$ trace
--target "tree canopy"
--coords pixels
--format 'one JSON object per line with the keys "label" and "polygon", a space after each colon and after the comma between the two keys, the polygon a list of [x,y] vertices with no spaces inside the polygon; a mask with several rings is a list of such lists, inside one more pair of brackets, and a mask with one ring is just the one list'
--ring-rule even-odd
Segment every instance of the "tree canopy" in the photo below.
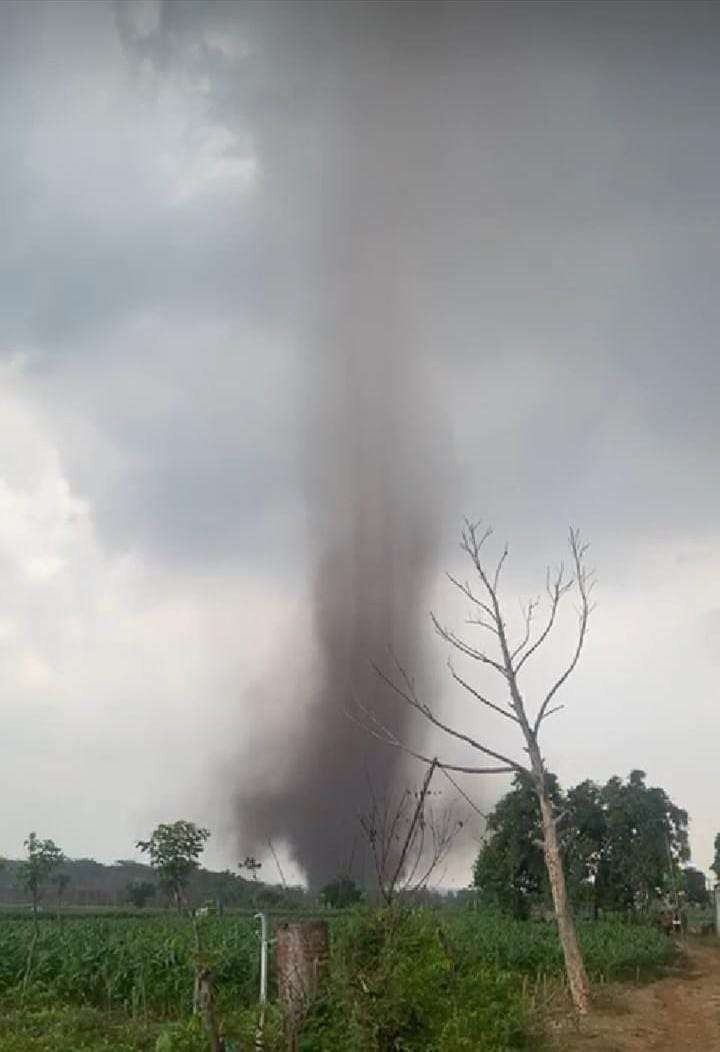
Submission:
{"label": "tree canopy", "polygon": [[320,893],[320,897],[324,904],[331,908],[344,908],[358,903],[362,898],[362,890],[349,876],[339,876],[323,887]]}
{"label": "tree canopy", "polygon": [[717,882],[720,882],[720,832],[715,836],[714,845],[714,859],[710,868],[715,874]]}
{"label": "tree canopy", "polygon": [[[532,903],[547,897],[549,892],[547,873],[541,840],[542,830],[538,798],[530,775],[523,773],[514,776],[514,789],[502,798],[488,818],[488,831],[490,835],[476,860],[473,873],[473,884],[480,889],[484,897],[519,918],[526,917]],[[560,792],[556,777],[548,775],[548,783],[555,805],[560,802]]]}
{"label": "tree canopy", "polygon": [[184,819],[171,823],[165,823],[158,826],[147,841],[137,841],[136,846],[143,852],[149,855],[151,866],[157,871],[161,887],[172,897],[178,909],[182,908],[185,890],[192,874],[199,866],[199,858],[210,835],[210,831]]}
{"label": "tree canopy", "polygon": [[32,896],[33,911],[37,913],[37,907],[45,886],[51,876],[64,861],[64,855],[60,848],[50,839],[41,840],[35,832],[31,832],[24,843],[27,853],[26,859],[18,866],[17,879],[19,883]]}
{"label": "tree canopy", "polygon": [[156,885],[150,881],[136,880],[130,880],[126,886],[126,893],[128,901],[137,908],[142,909],[148,904],[149,900],[155,896],[157,889]]}
{"label": "tree canopy", "polygon": [[689,866],[683,870],[683,888],[686,900],[689,903],[696,904],[702,906],[707,905],[709,901],[709,894],[706,886],[705,875],[695,867]]}
{"label": "tree canopy", "polygon": [[[588,780],[562,793],[556,779],[552,778],[553,802],[560,816],[559,826],[570,894],[575,903],[594,910],[642,910],[667,893],[679,892],[686,887],[680,866],[689,860],[687,812],[676,806],[662,788],[646,786],[645,773],[634,769],[624,781],[616,776],[602,786]],[[483,897],[515,915],[524,917],[532,907],[548,899],[540,844],[541,822],[538,800],[527,777],[517,775],[511,791],[502,798],[488,819],[488,836],[476,860],[473,878]]]}

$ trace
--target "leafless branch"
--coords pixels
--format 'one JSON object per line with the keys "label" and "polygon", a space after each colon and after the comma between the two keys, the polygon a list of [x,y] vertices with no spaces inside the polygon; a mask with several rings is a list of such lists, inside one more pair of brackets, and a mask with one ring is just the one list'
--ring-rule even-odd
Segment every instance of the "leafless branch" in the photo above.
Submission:
{"label": "leafless branch", "polygon": [[[432,758],[409,747],[381,722],[373,711],[364,706],[355,698],[355,704],[363,715],[365,722],[357,718],[350,710],[346,709],[346,715],[360,728],[385,744],[389,745],[426,764],[434,762]],[[499,774],[516,773],[517,765],[492,766],[482,767],[452,764],[444,761],[438,761],[438,767],[443,770],[463,774]]]}
{"label": "leafless branch", "polygon": [[469,599],[494,620],[495,614],[491,607],[481,600],[475,595],[467,581],[462,582],[451,574],[445,574],[452,584],[457,588]]}
{"label": "leafless branch", "polygon": [[[431,619],[437,633],[448,643],[467,656],[492,667],[504,677],[507,675],[505,667],[501,664],[488,656],[485,652],[473,647],[453,632],[444,627],[439,621],[434,613],[431,613]],[[498,628],[495,632],[499,632]]]}
{"label": "leafless branch", "polygon": [[559,604],[564,594],[572,588],[574,580],[564,581],[564,566],[561,562],[556,574],[554,581],[550,582],[550,569],[547,570],[546,589],[551,601],[549,616],[545,627],[536,640],[517,663],[515,669],[516,675],[525,663],[540,647],[548,636],[554,625]]}
{"label": "leafless branch", "polygon": [[505,561],[507,558],[509,550],[507,543],[504,547],[503,551],[496,568],[493,581],[493,592],[497,593],[498,584],[501,571]]}
{"label": "leafless branch", "polygon": [[449,735],[469,745],[478,751],[504,764],[508,764],[516,770],[524,769],[512,759],[484,745],[470,736],[451,727],[438,718],[426,703],[421,703],[415,694],[413,682],[405,670],[393,655],[396,669],[404,683],[404,687],[399,684],[379,667],[373,663],[373,667],[380,678],[394,693],[422,715],[431,723]]}
{"label": "leafless branch", "polygon": [[[428,769],[418,798],[417,805],[408,828],[407,833],[395,870],[391,879],[390,888],[392,894],[398,879],[405,866],[409,852],[415,836],[422,815],[429,786],[437,766],[437,759],[434,758]],[[423,850],[421,845],[418,858]]]}
{"label": "leafless branch", "polygon": [[574,653],[569,663],[548,692],[539,710],[533,726],[533,732],[535,736],[548,713],[548,708],[551,700],[566,681],[576,666],[585,640],[591,605],[589,597],[594,584],[593,573],[585,567],[584,558],[589,546],[582,541],[579,530],[570,528],[570,545],[575,568],[575,579],[580,597],[578,636]]}
{"label": "leafless branch", "polygon": [[497,636],[499,634],[497,628],[482,619],[480,616],[476,618],[467,618],[465,622],[466,624],[480,627],[492,633]]}
{"label": "leafless branch", "polygon": [[406,789],[397,797],[387,796],[380,803],[373,789],[370,793],[370,806],[368,812],[360,817],[361,829],[369,842],[374,862],[379,892],[389,906],[398,894],[414,893],[425,887],[430,877],[446,856],[456,835],[464,824],[454,817],[451,807],[437,814],[430,803],[429,787],[434,774],[441,766],[434,760],[429,767],[420,790],[415,794]]}
{"label": "leafless branch", "polygon": [[465,800],[470,806],[483,820],[487,821],[488,815],[480,810],[474,802],[465,792],[462,788],[449,773],[446,769],[439,765],[439,768],[444,775],[455,789]]}
{"label": "leafless branch", "polygon": [[[431,836],[431,845],[426,868],[419,879],[415,879],[416,868],[413,873],[412,887],[408,889],[414,893],[426,887],[431,876],[446,857],[449,852],[456,835],[462,827],[462,823],[455,820],[451,811],[446,811],[439,819],[432,815],[428,823]],[[424,856],[418,854],[418,864]]]}
{"label": "leafless branch", "polygon": [[524,648],[528,644],[531,633],[531,628],[534,612],[539,604],[539,600],[529,600],[524,612],[525,624],[525,630],[523,638],[519,644],[511,653],[510,657],[513,662],[517,656]]}
{"label": "leafless branch", "polygon": [[473,522],[466,518],[464,521],[464,528],[461,535],[461,548],[473,557],[473,560],[479,559],[479,553],[486,540],[494,533],[491,526],[486,527],[482,534],[478,536],[478,531],[480,526],[480,522]]}
{"label": "leafless branch", "polygon": [[491,701],[481,694],[459,675],[449,659],[447,664],[452,676],[454,680],[479,701],[494,711],[518,724],[520,722],[514,714]]}
{"label": "leafless branch", "polygon": [[288,890],[284,874],[274,847],[272,841],[269,837],[267,842],[274,860],[277,869],[280,877],[282,887],[285,892]]}

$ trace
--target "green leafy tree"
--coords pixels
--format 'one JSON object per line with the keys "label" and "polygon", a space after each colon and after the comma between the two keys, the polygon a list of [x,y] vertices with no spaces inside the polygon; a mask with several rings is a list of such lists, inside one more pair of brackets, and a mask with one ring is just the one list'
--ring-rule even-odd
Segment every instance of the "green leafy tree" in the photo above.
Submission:
{"label": "green leafy tree", "polygon": [[254,904],[258,909],[271,909],[280,906],[283,900],[283,894],[281,890],[275,887],[262,885],[259,891],[257,891],[253,898]]}
{"label": "green leafy tree", "polygon": [[684,868],[682,873],[683,883],[683,888],[687,902],[693,904],[704,906],[708,904],[709,900],[709,894],[706,886],[705,875],[695,867],[689,866]]}
{"label": "green leafy tree", "polygon": [[53,874],[50,878],[50,883],[54,886],[56,895],[56,905],[59,912],[64,894],[72,880],[70,876],[67,872],[61,871]]}
{"label": "green leafy tree", "polygon": [[[547,776],[552,802],[558,816],[557,823],[569,895],[575,906],[586,906],[597,916],[600,910],[642,910],[664,895],[675,897],[683,887],[682,863],[688,860],[687,813],[676,806],[662,789],[645,785],[645,772],[633,771],[626,780],[611,778],[603,788],[588,779],[563,794],[552,775]],[[476,860],[473,878],[482,898],[519,917],[526,917],[532,906],[548,899],[548,889],[541,847],[541,814],[533,784],[525,775],[516,775],[512,791],[502,798],[488,819],[488,837]]]}
{"label": "green leafy tree", "polygon": [[140,909],[144,908],[155,895],[158,887],[150,881],[136,880],[130,880],[126,886],[126,896],[129,902],[135,907]]}
{"label": "green leafy tree", "polygon": [[210,836],[210,831],[187,820],[179,820],[173,823],[160,824],[146,841],[137,841],[136,846],[149,856],[151,865],[158,875],[160,885],[174,902],[179,914],[186,908],[192,927],[195,947],[194,960],[195,978],[193,996],[193,1012],[202,1015],[212,1049],[220,1051],[221,1047],[214,1007],[212,980],[203,946],[203,940],[198,916],[194,910],[188,908],[187,889],[191,878],[199,867],[199,859]]}
{"label": "green leafy tree", "polygon": [[570,896],[577,908],[583,906],[592,908],[593,916],[597,918],[601,903],[601,873],[603,853],[607,840],[607,821],[602,802],[602,788],[590,780],[586,780],[569,790],[565,797],[564,848],[566,871]]}
{"label": "green leafy tree", "polygon": [[151,866],[157,872],[160,885],[173,900],[180,913],[185,904],[185,893],[191,876],[199,865],[199,859],[210,836],[210,831],[184,819],[172,823],[160,824],[154,831],[149,840],[136,842],[136,847],[149,856]]}
{"label": "green leafy tree", "polygon": [[680,889],[680,865],[690,859],[687,812],[676,806],[663,789],[645,785],[645,771],[633,770],[625,782],[618,778],[611,778],[602,790],[602,799],[607,825],[607,835],[598,874],[603,902],[609,909],[643,910],[664,893],[676,894]]}
{"label": "green leafy tree", "polygon": [[330,908],[340,909],[349,907],[361,901],[362,897],[362,890],[349,876],[340,876],[324,886],[320,893],[321,901]]}
{"label": "green leafy tree", "polygon": [[715,838],[714,843],[714,859],[710,868],[715,874],[717,882],[720,882],[720,833],[718,833]]}
{"label": "green leafy tree", "polygon": [[54,871],[63,864],[65,858],[60,848],[50,839],[40,840],[35,832],[31,832],[24,842],[28,858],[21,862],[17,872],[17,878],[20,885],[31,895],[34,915],[37,916],[37,909],[46,885]]}
{"label": "green leafy tree", "polygon": [[[502,798],[488,817],[487,827],[488,835],[475,863],[473,874],[473,884],[479,891],[482,900],[495,905],[519,919],[527,917],[532,907],[548,897],[549,889],[542,843],[542,826],[539,802],[532,779],[524,773],[518,773],[513,780],[513,789]],[[548,789],[556,806],[560,804],[561,797],[557,779],[548,774]]]}
{"label": "green leafy tree", "polygon": [[206,885],[207,897],[211,897],[215,902],[217,908],[221,913],[228,901],[232,901],[235,893],[236,888],[241,882],[239,878],[229,870],[225,870],[209,877]]}

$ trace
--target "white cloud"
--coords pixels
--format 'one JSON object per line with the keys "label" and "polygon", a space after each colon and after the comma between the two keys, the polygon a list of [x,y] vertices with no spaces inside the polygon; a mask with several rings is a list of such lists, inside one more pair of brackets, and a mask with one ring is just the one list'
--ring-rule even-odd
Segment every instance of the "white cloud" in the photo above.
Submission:
{"label": "white cloud", "polygon": [[[294,599],[267,581],[241,575],[177,576],[150,565],[136,552],[107,553],[97,537],[91,504],[71,491],[47,423],[25,393],[21,372],[6,369],[0,378],[0,418],[11,430],[0,448],[0,677],[3,681],[1,762],[6,783],[14,786],[13,801],[0,837],[0,852],[14,855],[31,827],[55,837],[69,853],[111,858],[130,854],[132,841],[159,820],[188,815],[209,824],[218,834],[231,831],[231,794],[216,796],[214,766],[229,753],[244,722],[238,708],[244,684],[259,675],[271,643],[295,615]],[[214,845],[212,858],[231,863],[235,846],[228,840]]]}
{"label": "white cloud", "polygon": [[240,144],[237,136],[223,126],[204,126],[183,141],[181,150],[178,142],[173,143],[174,152],[165,155],[168,169],[175,169],[173,199],[177,205],[215,187],[226,189],[231,186],[236,190],[246,190],[252,187],[258,171],[257,159],[253,156],[243,156],[238,153]]}

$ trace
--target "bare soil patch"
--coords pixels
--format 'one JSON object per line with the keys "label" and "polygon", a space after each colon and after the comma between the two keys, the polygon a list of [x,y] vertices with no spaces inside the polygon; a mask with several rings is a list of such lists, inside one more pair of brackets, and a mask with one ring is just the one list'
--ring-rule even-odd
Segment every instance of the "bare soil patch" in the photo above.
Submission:
{"label": "bare soil patch", "polygon": [[671,1052],[720,1052],[720,939],[697,940],[683,942],[677,964],[664,978],[647,984],[610,984],[597,990],[592,1015],[578,1023],[568,1015],[555,1019],[551,1025],[551,1047],[559,1052]]}

